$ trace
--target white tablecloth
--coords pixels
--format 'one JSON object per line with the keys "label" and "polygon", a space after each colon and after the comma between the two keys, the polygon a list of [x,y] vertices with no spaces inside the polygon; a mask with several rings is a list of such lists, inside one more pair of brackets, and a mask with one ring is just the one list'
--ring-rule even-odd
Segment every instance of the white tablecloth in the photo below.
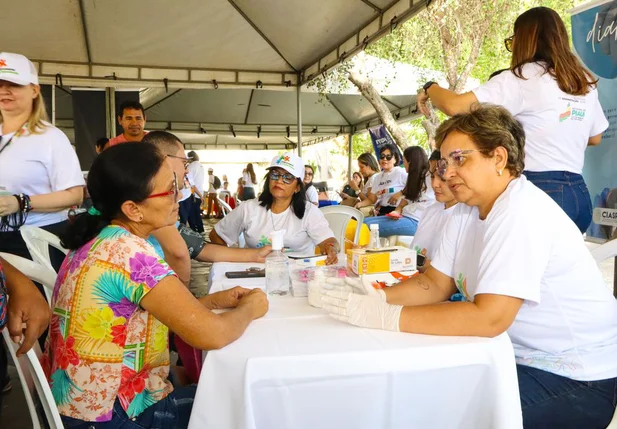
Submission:
{"label": "white tablecloth", "polygon": [[[363,329],[331,319],[321,310],[308,306],[306,298],[270,297],[270,311],[264,318],[253,322],[239,340],[221,350],[208,352],[197,390],[189,429],[303,429],[462,428],[478,429],[522,428],[522,421],[513,350],[507,334],[494,339],[428,336]],[[211,273],[212,293],[236,285],[221,279],[225,271],[240,270],[257,264],[215,264]],[[259,287],[256,280],[240,281],[247,287]]]}

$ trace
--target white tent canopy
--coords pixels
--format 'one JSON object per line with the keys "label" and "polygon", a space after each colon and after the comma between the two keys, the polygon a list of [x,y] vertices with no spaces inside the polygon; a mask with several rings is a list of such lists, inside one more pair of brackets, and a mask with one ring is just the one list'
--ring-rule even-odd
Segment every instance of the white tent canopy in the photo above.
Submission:
{"label": "white tent canopy", "polygon": [[54,84],[62,76],[62,83],[68,86],[202,88],[233,86],[295,86],[308,80],[356,53],[425,7],[428,0],[192,0],[137,0],[128,2],[120,0],[23,0],[11,4],[10,18],[5,19],[0,27],[1,50],[24,53],[38,65],[42,83]]}

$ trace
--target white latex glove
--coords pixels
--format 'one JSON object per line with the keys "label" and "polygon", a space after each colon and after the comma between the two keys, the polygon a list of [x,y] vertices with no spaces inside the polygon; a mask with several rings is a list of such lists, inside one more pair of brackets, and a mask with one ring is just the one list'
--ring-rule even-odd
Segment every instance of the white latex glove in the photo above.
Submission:
{"label": "white latex glove", "polygon": [[361,327],[394,331],[399,332],[399,323],[401,312],[403,307],[399,305],[394,305],[388,304],[380,298],[380,294],[363,295],[337,290],[325,291],[321,299],[323,304],[322,307],[328,312],[330,316],[338,320]]}
{"label": "white latex glove", "polygon": [[381,302],[386,302],[386,296],[384,290],[373,287],[372,282],[366,279],[364,275],[359,278],[353,278],[349,277],[345,278],[345,283],[353,288],[352,292],[362,295],[369,295],[377,297]]}
{"label": "white latex glove", "polygon": [[347,285],[344,278],[334,278],[331,277],[322,279],[317,278],[309,281],[308,288],[308,296],[307,296],[309,305],[317,308],[321,308],[323,304],[321,298],[326,291],[331,290],[350,292],[353,291],[351,287]]}

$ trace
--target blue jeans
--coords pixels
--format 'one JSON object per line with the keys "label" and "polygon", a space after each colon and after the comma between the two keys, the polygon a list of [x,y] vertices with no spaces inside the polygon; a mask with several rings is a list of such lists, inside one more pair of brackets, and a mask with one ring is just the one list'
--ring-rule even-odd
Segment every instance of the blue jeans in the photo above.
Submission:
{"label": "blue jeans", "polygon": [[415,235],[419,221],[406,217],[402,217],[399,219],[394,219],[387,216],[377,216],[375,217],[371,217],[365,218],[364,223],[368,225],[375,224],[379,224],[379,233],[380,237],[387,237],[395,235],[404,235],[411,236]]}
{"label": "blue jeans", "polygon": [[590,382],[572,380],[555,374],[527,366],[517,365],[517,371],[523,418],[524,429],[556,428],[561,429],[581,429],[606,428],[612,418],[617,401],[617,378]]}
{"label": "blue jeans", "polygon": [[71,418],[65,416],[61,416],[65,428],[80,429],[141,429],[145,428],[158,429],[187,429],[192,409],[197,385],[191,385],[179,388],[175,388],[173,392],[165,398],[149,407],[133,420],[129,418],[117,399],[114,404],[112,415],[112,420],[105,422],[89,422]]}
{"label": "blue jeans", "polygon": [[579,174],[563,171],[531,172],[525,170],[523,173],[533,184],[547,193],[565,212],[576,225],[583,234],[592,222],[592,205],[590,195],[586,184],[582,176]]}

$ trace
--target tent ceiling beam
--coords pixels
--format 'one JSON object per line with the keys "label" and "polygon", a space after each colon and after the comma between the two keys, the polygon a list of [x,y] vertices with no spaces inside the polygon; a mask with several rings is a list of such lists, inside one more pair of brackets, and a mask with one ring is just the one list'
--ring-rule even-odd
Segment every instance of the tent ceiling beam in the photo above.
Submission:
{"label": "tent ceiling beam", "polygon": [[87,57],[88,63],[92,62],[90,42],[88,32],[85,15],[85,10],[83,2],[85,0],[79,0],[78,7],[79,5],[81,24]]}
{"label": "tent ceiling beam", "polygon": [[343,61],[359,52],[388,33],[394,30],[396,26],[411,18],[427,6],[430,0],[399,0],[393,2],[384,9],[382,13],[374,17],[349,36],[344,42],[331,47],[322,54],[318,59],[307,64],[302,69],[302,84],[310,81],[319,75],[335,67]]}
{"label": "tent ceiling beam", "polygon": [[340,109],[332,100],[329,94],[326,94],[326,98],[328,101],[341,116],[349,126],[350,125],[352,124],[350,122]]}
{"label": "tent ceiling beam", "polygon": [[361,1],[365,4],[367,5],[376,11],[376,12],[381,13],[383,13],[382,12],[381,8],[380,8],[371,2],[367,0],[359,0]]}
{"label": "tent ceiling beam", "polygon": [[381,98],[388,103],[392,105],[398,109],[400,110],[402,107],[398,105],[389,99],[387,97],[382,95]]}
{"label": "tent ceiling beam", "polygon": [[177,90],[168,95],[161,99],[146,107],[147,106],[144,106],[144,110],[146,111],[153,107],[154,107],[161,103],[165,101],[182,91],[182,89],[177,89]]}
{"label": "tent ceiling beam", "polygon": [[247,106],[247,108],[245,116],[244,124],[247,124],[248,122],[249,115],[250,113],[251,105],[254,93],[255,90],[251,90],[250,97],[249,95],[249,100]]}
{"label": "tent ceiling beam", "polygon": [[234,0],[227,0],[242,17],[260,36],[285,62],[292,70],[296,72],[298,71],[285,57],[274,44],[259,28],[244,12],[241,8],[237,6]]}

